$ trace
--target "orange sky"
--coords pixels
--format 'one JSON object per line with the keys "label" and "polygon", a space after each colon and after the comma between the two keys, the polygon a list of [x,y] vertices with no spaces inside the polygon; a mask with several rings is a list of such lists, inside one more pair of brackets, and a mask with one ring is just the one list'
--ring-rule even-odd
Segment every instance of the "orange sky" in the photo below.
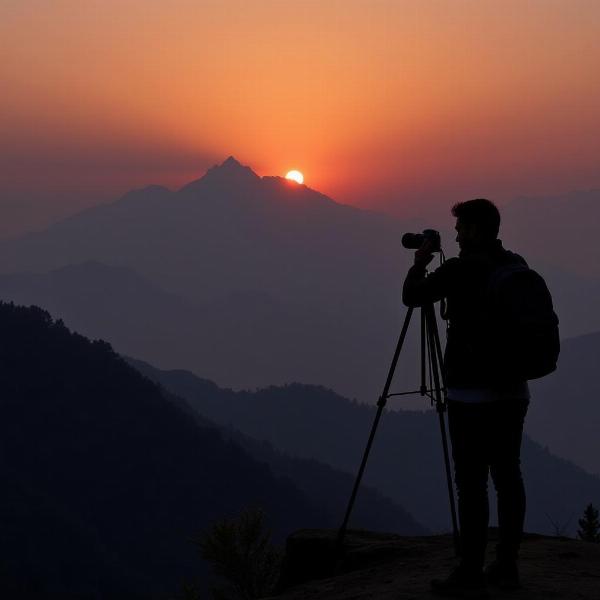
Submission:
{"label": "orange sky", "polygon": [[6,0],[0,4],[0,206],[4,216],[0,234],[23,230],[96,202],[113,198],[133,187],[155,182],[176,188],[232,154],[261,174],[282,174],[294,167],[304,172],[306,184],[341,201],[401,214],[475,195],[502,201],[523,194],[546,194],[600,186],[600,3],[595,0],[292,0],[171,0]]}

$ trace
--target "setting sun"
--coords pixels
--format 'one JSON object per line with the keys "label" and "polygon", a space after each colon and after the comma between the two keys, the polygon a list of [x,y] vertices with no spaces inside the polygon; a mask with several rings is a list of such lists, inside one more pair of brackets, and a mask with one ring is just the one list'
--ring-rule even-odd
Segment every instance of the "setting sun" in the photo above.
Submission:
{"label": "setting sun", "polygon": [[302,173],[296,170],[291,170],[286,174],[285,178],[289,180],[292,180],[299,184],[302,184],[304,180],[304,177]]}

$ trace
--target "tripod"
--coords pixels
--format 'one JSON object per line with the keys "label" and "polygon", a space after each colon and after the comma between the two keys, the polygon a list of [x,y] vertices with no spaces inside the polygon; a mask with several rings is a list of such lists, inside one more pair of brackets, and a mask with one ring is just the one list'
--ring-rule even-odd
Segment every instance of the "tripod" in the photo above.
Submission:
{"label": "tripod", "polygon": [[459,556],[459,536],[453,487],[444,414],[446,409],[445,394],[445,385],[441,368],[443,359],[434,307],[432,303],[421,306],[421,385],[419,391],[413,391],[389,394],[389,391],[396,367],[408,330],[414,308],[410,307],[407,312],[383,391],[377,403],[378,408],[345,515],[343,522],[338,532],[336,543],[336,555],[340,556],[349,520],[379,422],[388,398],[394,396],[398,396],[419,393],[423,396],[428,396],[435,404],[439,419],[443,450],[446,476],[450,505],[455,553]]}

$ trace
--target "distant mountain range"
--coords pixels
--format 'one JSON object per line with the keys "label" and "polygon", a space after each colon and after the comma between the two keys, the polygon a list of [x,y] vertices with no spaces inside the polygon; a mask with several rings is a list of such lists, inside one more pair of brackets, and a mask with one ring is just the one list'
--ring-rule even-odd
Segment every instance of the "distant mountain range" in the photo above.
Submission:
{"label": "distant mountain range", "polygon": [[[399,245],[403,232],[423,229],[425,223],[405,222],[385,215],[341,205],[311,189],[277,177],[260,177],[231,157],[176,193],[156,185],[129,193],[116,202],[84,211],[45,230],[0,243],[0,298],[42,306],[86,335],[110,340],[117,350],[167,368],[186,368],[237,389],[300,381],[330,387],[347,397],[372,402],[381,391],[404,313],[400,298],[401,283],[413,255]],[[504,223],[510,246],[528,256],[528,247],[547,260],[532,262],[547,278],[555,297],[563,337],[600,330],[600,313],[595,309],[600,292],[600,280],[565,269],[566,258],[581,240],[576,232],[565,228],[562,239],[566,247],[558,253],[548,236],[544,203],[527,202],[507,208]],[[416,335],[410,337],[398,372],[397,387],[414,388]],[[579,209],[568,214],[565,223],[577,217],[589,221],[594,211],[592,193],[580,196]],[[551,263],[561,255],[560,268]]]}
{"label": "distant mountain range", "polygon": [[[298,527],[337,527],[340,517],[336,499],[347,495],[352,477],[314,461],[292,459],[237,433],[220,434],[215,425],[197,415],[181,400],[171,397],[121,359],[104,341],[91,342],[52,319],[44,310],[0,303],[0,449],[3,490],[0,500],[0,588],[3,598],[53,600],[165,598],[178,592],[183,581],[206,581],[206,568],[191,540],[218,518],[234,515],[249,507],[262,507],[278,543]],[[385,523],[408,533],[424,533],[424,529],[399,506],[370,489],[358,508],[361,526],[378,529]]]}
{"label": "distant mountain range", "polygon": [[313,190],[278,177],[259,177],[230,157],[221,165],[210,170],[200,179],[175,192],[156,186],[128,193],[117,202],[87,210],[44,230],[1,245],[0,266],[3,272],[52,269],[87,260],[128,267],[173,293],[194,300],[214,299],[239,290],[271,293],[285,299],[299,299],[314,304],[327,297],[341,301],[368,297],[389,272],[389,265],[397,265],[401,230],[397,221],[383,215],[360,210],[339,204]]}
{"label": "distant mountain range", "polygon": [[600,401],[600,332],[564,341],[561,348],[560,367],[556,373],[530,384],[534,401],[527,420],[526,429],[532,437],[549,448],[552,452],[570,460],[592,473],[600,475]]}
{"label": "distant mountain range", "polygon": [[[399,244],[404,225],[386,216],[343,206],[306,187],[276,177],[260,177],[231,158],[176,193],[155,186],[127,194],[116,203],[87,210],[48,229],[0,245],[0,269],[6,273],[53,270],[90,260],[131,270],[134,281],[125,284],[122,271],[115,272],[112,283],[104,270],[105,289],[90,293],[86,288],[95,277],[84,273],[90,265],[48,276],[57,284],[32,283],[8,278],[2,297],[50,307],[53,299],[44,294],[52,286],[57,315],[72,323],[73,316],[93,325],[103,312],[113,324],[92,326],[84,332],[111,340],[117,349],[164,365],[189,367],[235,387],[266,385],[294,379],[340,387],[349,395],[367,396],[383,375],[397,321],[401,276],[409,258]],[[128,309],[133,305],[148,316],[146,335],[139,336],[135,315],[130,324]],[[112,307],[124,306],[121,318],[108,316],[103,304],[107,296]],[[180,300],[173,303],[172,318],[164,307],[165,293]],[[120,347],[115,338],[121,331],[133,344]],[[192,315],[181,307],[181,301],[198,309]],[[167,334],[164,321],[178,324]],[[347,374],[362,371],[360,379]],[[137,287],[139,298],[128,294]],[[141,287],[140,276],[149,284]]]}
{"label": "distant mountain range", "polygon": [[[375,413],[375,408],[352,402],[324,388],[297,384],[280,387],[271,387],[251,393],[220,389],[215,384],[184,371],[162,371],[137,361],[131,361],[141,372],[183,398],[199,413],[222,425],[229,425],[256,439],[265,441],[291,455],[320,461],[347,472],[356,474]],[[422,523],[433,531],[447,531],[450,527],[447,491],[445,485],[439,427],[435,412],[386,411],[380,423],[365,475],[366,482],[403,506]],[[574,464],[557,457],[525,435],[523,446],[523,466],[528,496],[527,531],[553,534],[552,520],[566,526],[565,532],[575,534],[578,519],[587,504],[600,502],[600,478],[589,474]]]}

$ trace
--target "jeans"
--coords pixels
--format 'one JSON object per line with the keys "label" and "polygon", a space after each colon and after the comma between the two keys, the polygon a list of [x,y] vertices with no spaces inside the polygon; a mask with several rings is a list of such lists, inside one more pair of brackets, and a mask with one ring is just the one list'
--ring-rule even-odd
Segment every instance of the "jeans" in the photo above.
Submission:
{"label": "jeans", "polygon": [[448,400],[448,421],[455,471],[455,479],[458,495],[458,508],[460,528],[461,559],[464,567],[480,572],[484,563],[489,516],[487,481],[490,472],[497,494],[499,542],[497,548],[498,560],[516,561],[521,540],[526,507],[525,491],[520,466],[520,450],[524,421],[529,401],[520,399],[507,399],[502,401],[482,403],[469,403]]}

